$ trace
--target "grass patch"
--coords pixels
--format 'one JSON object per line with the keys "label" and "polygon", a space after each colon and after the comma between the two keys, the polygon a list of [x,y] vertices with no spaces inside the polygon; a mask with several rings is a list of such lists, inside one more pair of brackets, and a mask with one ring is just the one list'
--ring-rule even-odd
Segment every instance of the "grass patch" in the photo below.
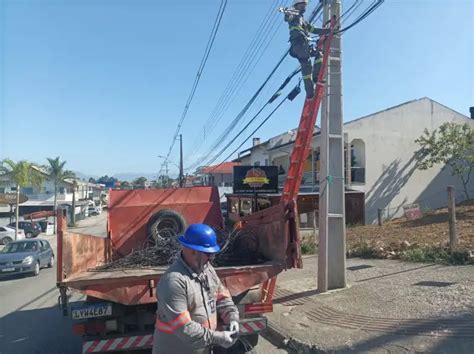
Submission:
{"label": "grass patch", "polygon": [[315,254],[316,252],[316,246],[314,242],[303,242],[301,245],[301,251],[303,255]]}
{"label": "grass patch", "polygon": [[423,247],[406,250],[400,253],[400,259],[404,261],[412,262],[441,263],[455,265],[465,265],[470,263],[471,259],[469,250],[465,249],[456,249],[452,250],[439,247],[430,246],[432,247]]}
{"label": "grass patch", "polygon": [[351,247],[347,252],[347,257],[373,258],[380,258],[380,256],[376,249],[367,242],[365,241],[360,241],[351,246]]}

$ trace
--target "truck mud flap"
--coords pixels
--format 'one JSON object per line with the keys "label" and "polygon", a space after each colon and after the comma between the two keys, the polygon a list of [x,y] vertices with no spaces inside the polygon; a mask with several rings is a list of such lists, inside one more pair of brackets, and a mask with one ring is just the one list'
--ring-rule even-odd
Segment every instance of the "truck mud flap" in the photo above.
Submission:
{"label": "truck mud flap", "polygon": [[125,337],[109,338],[110,339],[92,340],[83,342],[82,351],[83,354],[88,353],[92,353],[107,352],[144,349],[151,348],[153,343],[153,334],[146,335]]}
{"label": "truck mud flap", "polygon": [[239,321],[240,327],[240,332],[239,330],[241,336],[248,335],[261,332],[262,331],[266,330],[267,326],[267,318],[263,317],[256,317],[258,318],[243,319]]}

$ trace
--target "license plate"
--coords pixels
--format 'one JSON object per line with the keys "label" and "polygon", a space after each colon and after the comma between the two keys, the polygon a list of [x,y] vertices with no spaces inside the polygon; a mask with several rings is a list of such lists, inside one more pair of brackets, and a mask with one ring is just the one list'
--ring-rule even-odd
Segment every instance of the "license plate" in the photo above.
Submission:
{"label": "license plate", "polygon": [[72,319],[76,320],[77,319],[82,319],[100,317],[108,316],[112,315],[112,305],[108,304],[100,303],[102,304],[86,305],[72,308]]}
{"label": "license plate", "polygon": [[4,272],[12,272],[16,269],[14,268],[5,268],[0,271]]}

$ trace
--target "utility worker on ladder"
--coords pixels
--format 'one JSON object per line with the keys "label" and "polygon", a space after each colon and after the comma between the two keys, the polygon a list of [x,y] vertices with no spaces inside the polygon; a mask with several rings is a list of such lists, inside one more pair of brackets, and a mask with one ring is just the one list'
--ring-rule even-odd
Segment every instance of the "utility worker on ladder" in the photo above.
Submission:
{"label": "utility worker on ladder", "polygon": [[[207,225],[201,224],[192,224],[178,240],[184,246],[179,257],[162,276],[157,286],[157,308],[153,347],[152,354],[185,354],[194,353],[205,354],[212,353],[212,346],[217,346],[229,348],[236,342],[239,331],[239,312],[233,301],[229,292],[221,282],[210,262],[216,252],[220,251],[216,235],[213,229]],[[218,315],[229,330],[217,331],[217,321]]]}
{"label": "utility worker on ladder", "polygon": [[[290,37],[290,55],[298,60],[301,64],[301,68],[307,99],[314,97],[314,83],[316,83],[322,60],[322,54],[310,45],[309,40],[309,33],[320,35],[324,35],[329,33],[330,29],[323,29],[314,27],[304,19],[304,15],[309,0],[294,0],[293,7],[289,8],[280,8],[279,11],[284,13],[285,17],[285,21],[289,23]],[[311,57],[315,57],[314,67],[311,62]]]}

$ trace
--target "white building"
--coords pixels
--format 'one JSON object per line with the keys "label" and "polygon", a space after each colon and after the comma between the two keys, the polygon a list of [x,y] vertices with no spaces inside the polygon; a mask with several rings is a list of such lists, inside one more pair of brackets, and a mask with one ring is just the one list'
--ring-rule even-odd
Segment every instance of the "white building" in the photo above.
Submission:
{"label": "white building", "polygon": [[[346,187],[365,192],[366,223],[374,223],[377,219],[377,210],[382,208],[385,218],[402,216],[404,204],[417,203],[425,210],[447,206],[447,185],[455,185],[458,202],[463,200],[462,185],[458,179],[452,176],[450,169],[440,165],[424,171],[418,170],[415,164],[415,155],[419,147],[415,140],[422,135],[425,129],[431,131],[436,129],[445,122],[466,123],[474,127],[474,120],[428,98],[421,98],[345,123],[344,130],[346,149]],[[254,141],[253,147],[241,152],[238,160],[244,165],[275,165],[280,167],[280,184],[284,181],[289,164],[289,158],[297,132],[293,130],[262,143]],[[301,191],[318,191],[318,183],[320,134],[317,130],[312,139],[312,151],[306,163]],[[472,179],[469,189],[474,191],[474,179]]]}

